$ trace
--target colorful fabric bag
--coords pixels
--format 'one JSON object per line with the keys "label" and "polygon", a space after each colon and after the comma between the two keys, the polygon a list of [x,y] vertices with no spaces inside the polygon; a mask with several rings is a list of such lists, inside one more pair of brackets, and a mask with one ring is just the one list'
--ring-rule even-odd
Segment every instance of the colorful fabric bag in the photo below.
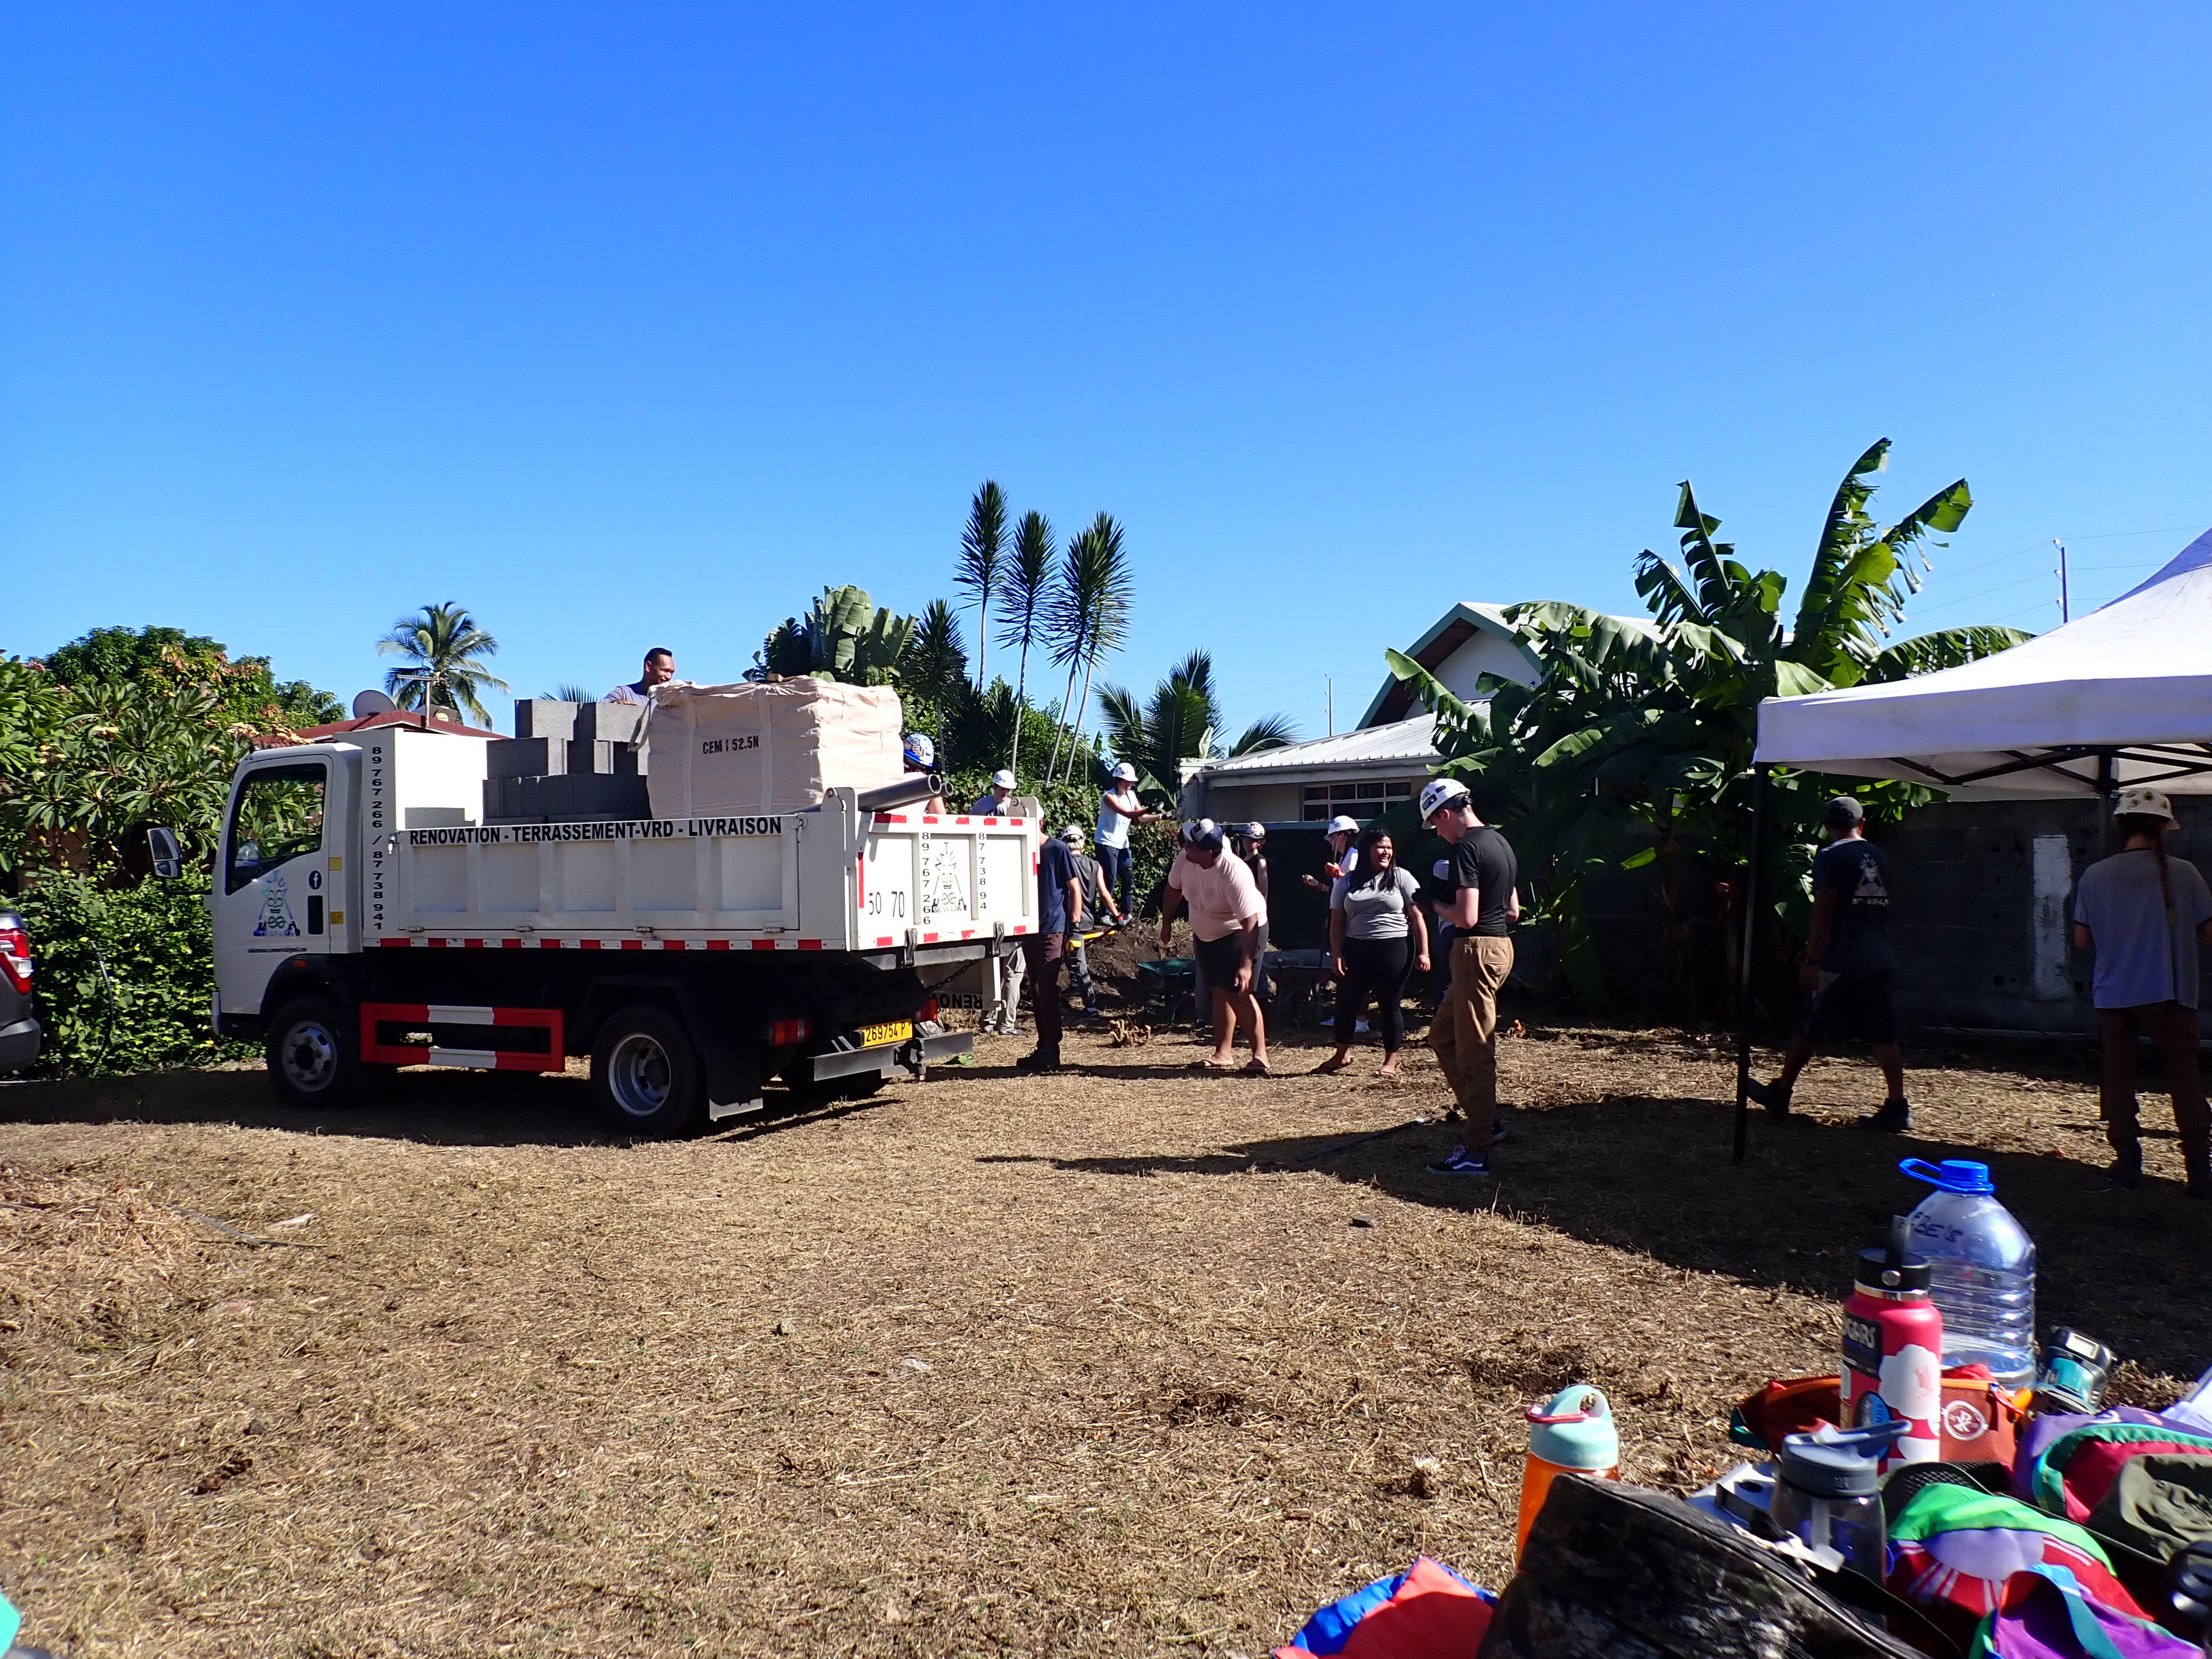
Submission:
{"label": "colorful fabric bag", "polygon": [[1922,1608],[1932,1622],[1962,1645],[1973,1639],[1978,1625],[1997,1610],[2009,1580],[2021,1572],[2064,1576],[2100,1604],[2139,1620],[2143,1611],[2115,1575],[2106,1553],[2083,1528],[2040,1512],[2014,1498],[1958,1484],[1939,1483],[1920,1487],[1890,1522],[1891,1564],[1887,1586],[1893,1594]]}
{"label": "colorful fabric bag", "polygon": [[2156,1626],[2107,1607],[2056,1575],[2032,1571],[2017,1574],[2006,1583],[1999,1604],[1976,1633],[1966,1659],[2198,1659],[2199,1647]]}
{"label": "colorful fabric bag", "polygon": [[1317,1611],[1290,1644],[1275,1649],[1275,1659],[1320,1659],[1340,1654],[1347,1659],[1472,1659],[1486,1632],[1495,1598],[1435,1560],[1422,1556],[1407,1572],[1377,1580]]}
{"label": "colorful fabric bag", "polygon": [[[2186,1432],[2160,1421],[2145,1422],[2092,1419],[2051,1441],[2027,1468],[2027,1497],[2049,1514],[2086,1523],[2127,1463],[2147,1455],[2212,1454],[2212,1436]],[[2015,1484],[2019,1485],[2021,1471],[2015,1466]]]}

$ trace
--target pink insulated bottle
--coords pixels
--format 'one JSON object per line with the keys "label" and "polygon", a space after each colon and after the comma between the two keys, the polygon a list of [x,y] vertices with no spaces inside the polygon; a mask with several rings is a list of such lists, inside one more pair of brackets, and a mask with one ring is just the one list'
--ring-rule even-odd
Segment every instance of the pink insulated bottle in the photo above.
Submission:
{"label": "pink insulated bottle", "polygon": [[1942,1453],[1938,1422],[1942,1402],[1942,1321],[1929,1296],[1930,1268],[1927,1260],[1906,1251],[1902,1227],[1895,1227],[1887,1248],[1862,1250],[1856,1267],[1854,1288],[1844,1308],[1841,1393],[1847,1427],[1897,1419],[1907,1424],[1902,1437],[1881,1462],[1884,1471],[1898,1463],[1938,1461]]}

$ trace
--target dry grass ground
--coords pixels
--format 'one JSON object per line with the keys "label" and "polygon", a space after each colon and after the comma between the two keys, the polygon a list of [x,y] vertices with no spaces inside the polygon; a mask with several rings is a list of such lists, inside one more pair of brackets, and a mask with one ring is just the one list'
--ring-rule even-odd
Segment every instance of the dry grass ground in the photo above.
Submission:
{"label": "dry grass ground", "polygon": [[978,1064],[842,1109],[786,1112],[685,1144],[618,1145],[592,1123],[580,1079],[413,1074],[374,1105],[308,1121],[283,1115],[252,1073],[0,1089],[0,1583],[31,1614],[26,1635],[75,1656],[1262,1653],[1322,1601],[1428,1550],[1492,1585],[1506,1577],[1524,1404],[1573,1379],[1611,1391],[1632,1478],[1679,1489],[1726,1462],[1729,1406],[1767,1377],[1827,1366],[1850,1253],[1917,1195],[1893,1161],[1978,1147],[2045,1249],[2044,1306],[2167,1374],[2212,1359],[2212,1312],[2198,1279],[2212,1218],[2179,1196],[2171,1139],[2153,1142],[2154,1182],[2130,1194],[2102,1188],[2092,1085],[2067,1056],[1978,1055],[1916,1075],[1924,1136],[1902,1146],[1843,1127],[1870,1099],[1869,1073],[1832,1063],[1808,1075],[1804,1124],[1755,1129],[1750,1163],[1729,1164],[1726,1056],[1693,1038],[1540,1031],[1506,1044],[1506,1093],[1519,1105],[1495,1188],[1426,1176],[1448,1145],[1437,1073],[1418,1049],[1395,1086],[1366,1074],[1255,1081],[1189,1075],[1189,1043],[1070,1041],[1078,1072],[1036,1084],[1009,1070],[1019,1044],[989,1041]]}

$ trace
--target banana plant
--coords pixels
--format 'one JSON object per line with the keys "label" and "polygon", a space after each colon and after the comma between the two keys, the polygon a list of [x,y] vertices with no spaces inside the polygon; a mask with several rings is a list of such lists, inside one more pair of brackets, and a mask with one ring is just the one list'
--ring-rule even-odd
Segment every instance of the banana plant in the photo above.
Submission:
{"label": "banana plant", "polygon": [[[1866,510],[1890,447],[1886,439],[1863,453],[1838,486],[1792,627],[1780,619],[1788,578],[1740,562],[1685,481],[1677,502],[1681,568],[1647,549],[1637,560],[1636,585],[1652,620],[1620,619],[1556,601],[1513,605],[1504,615],[1543,666],[1533,688],[1485,678],[1481,701],[1461,701],[1408,656],[1388,652],[1389,668],[1437,718],[1437,744],[1445,770],[1462,776],[1511,841],[1561,939],[1565,967],[1578,995],[1605,1006],[1582,908],[1585,880],[1604,869],[1658,866],[1663,941],[1673,999],[1686,1015],[1703,1000],[1690,924],[1692,861],[1700,860],[1731,877],[1743,864],[1759,702],[1934,671],[2006,649],[2028,635],[1993,625],[1948,629],[1887,642],[1929,568],[1925,548],[1963,521],[1972,499],[1964,479],[1949,485],[1894,525],[1879,529]],[[1881,818],[1935,798],[1918,786],[1776,772],[1771,801],[1775,825],[1767,853],[1793,878],[1776,884],[1786,921],[1801,927],[1810,900],[1805,884],[1823,801],[1846,787]]]}
{"label": "banana plant", "polygon": [[916,620],[877,607],[866,590],[848,585],[826,588],[813,603],[805,619],[788,618],[770,633],[757,657],[756,675],[805,676],[857,684],[883,684],[891,682],[912,639]]}

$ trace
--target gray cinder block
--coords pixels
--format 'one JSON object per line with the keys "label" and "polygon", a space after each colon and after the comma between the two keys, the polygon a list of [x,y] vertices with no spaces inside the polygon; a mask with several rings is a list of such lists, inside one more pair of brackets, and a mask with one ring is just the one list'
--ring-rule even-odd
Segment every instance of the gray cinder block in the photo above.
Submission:
{"label": "gray cinder block", "polygon": [[640,704],[599,702],[579,706],[573,737],[577,741],[628,744],[635,742],[645,708]]}
{"label": "gray cinder block", "polygon": [[487,776],[497,778],[520,778],[563,775],[570,769],[571,743],[562,739],[542,737],[496,740],[487,744]]}
{"label": "gray cinder block", "polygon": [[574,702],[545,699],[518,700],[515,704],[516,737],[523,738],[550,738],[566,742],[574,737],[580,705]]}

